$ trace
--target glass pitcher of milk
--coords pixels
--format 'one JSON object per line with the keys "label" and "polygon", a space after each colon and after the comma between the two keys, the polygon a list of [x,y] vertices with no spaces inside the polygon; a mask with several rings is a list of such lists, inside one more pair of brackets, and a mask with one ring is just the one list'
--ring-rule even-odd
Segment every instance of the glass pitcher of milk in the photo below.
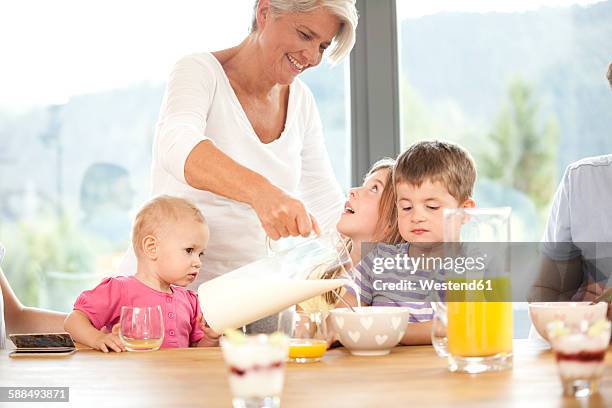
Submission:
{"label": "glass pitcher of milk", "polygon": [[355,287],[354,283],[351,258],[344,239],[335,231],[327,231],[319,235],[312,235],[306,238],[294,237],[267,242],[268,256],[204,283],[198,289],[199,298],[204,317],[212,329],[219,333],[229,329],[235,329],[260,319],[274,314],[306,300],[329,304],[335,303],[334,290],[340,297],[339,291],[346,286]]}

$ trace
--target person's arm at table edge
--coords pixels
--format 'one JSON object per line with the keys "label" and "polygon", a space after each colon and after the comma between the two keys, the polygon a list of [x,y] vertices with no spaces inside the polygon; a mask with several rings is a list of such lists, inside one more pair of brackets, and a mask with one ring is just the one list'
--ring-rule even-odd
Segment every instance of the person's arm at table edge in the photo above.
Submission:
{"label": "person's arm at table edge", "polygon": [[118,352],[125,351],[125,347],[120,340],[118,336],[119,326],[115,325],[111,333],[104,331],[98,330],[94,327],[86,314],[79,310],[73,310],[68,316],[64,323],[64,328],[76,342],[104,352],[113,351]]}
{"label": "person's arm at table edge", "polygon": [[551,301],[570,300],[581,285],[583,276],[580,250],[573,243],[570,190],[572,192],[572,184],[576,182],[570,165],[566,169],[555,193],[542,239],[541,254],[537,275],[526,298],[529,302],[540,301]]}
{"label": "person's arm at table edge", "polygon": [[432,321],[424,321],[426,322],[409,323],[406,328],[406,331],[400,343],[400,344],[405,345],[431,345]]}
{"label": "person's arm at table edge", "polygon": [[547,301],[569,301],[576,294],[582,283],[582,265],[580,257],[573,258],[566,261],[556,261],[543,254],[540,261],[540,265],[538,275],[532,285],[528,297],[528,302]]}
{"label": "person's arm at table edge", "polygon": [[63,313],[24,306],[19,300],[11,288],[8,281],[0,267],[0,285],[3,297],[4,305],[4,318],[6,325],[7,334],[47,333],[54,333],[63,332],[63,324],[67,315]]}
{"label": "person's arm at table edge", "polygon": [[[405,334],[400,342],[403,345],[431,345],[431,339],[432,321],[425,321],[427,322],[410,323],[407,325]],[[342,296],[344,302],[338,301],[335,305],[336,308],[345,307],[344,301],[353,307],[357,307],[357,301],[355,296],[352,292],[348,291]],[[370,305],[363,304],[363,306],[368,306]]]}

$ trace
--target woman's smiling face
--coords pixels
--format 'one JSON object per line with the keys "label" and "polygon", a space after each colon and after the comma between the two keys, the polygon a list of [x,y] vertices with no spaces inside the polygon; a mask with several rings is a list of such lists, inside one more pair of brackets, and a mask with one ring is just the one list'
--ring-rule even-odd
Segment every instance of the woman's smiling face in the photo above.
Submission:
{"label": "woman's smiling face", "polygon": [[256,33],[258,42],[260,46],[262,62],[267,69],[268,78],[275,83],[286,85],[292,83],[295,77],[307,69],[318,65],[321,61],[324,52],[340,29],[340,19],[324,6],[309,12],[297,13],[285,13],[274,16],[270,14],[270,10],[263,1],[257,12],[258,29]]}
{"label": "woman's smiling face", "polygon": [[375,172],[366,178],[362,186],[351,189],[349,193],[349,200],[346,202],[344,211],[336,227],[340,233],[354,240],[359,240],[363,242],[371,241],[376,232],[376,228],[379,220],[379,207],[382,194],[389,176],[389,170],[382,169]]}

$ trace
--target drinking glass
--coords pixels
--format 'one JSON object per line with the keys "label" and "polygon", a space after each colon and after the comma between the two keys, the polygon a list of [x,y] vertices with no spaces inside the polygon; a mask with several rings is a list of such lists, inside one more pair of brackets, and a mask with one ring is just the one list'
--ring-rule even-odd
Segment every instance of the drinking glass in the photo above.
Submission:
{"label": "drinking glass", "polygon": [[139,307],[123,306],[121,310],[120,323],[120,331],[119,336],[128,351],[151,351],[158,350],[163,343],[164,335],[164,325],[161,307],[159,305],[150,307]]}
{"label": "drinking glass", "polygon": [[596,392],[604,369],[604,360],[609,344],[611,332],[611,322],[603,319],[595,322],[583,320],[576,324],[571,324],[560,321],[555,321],[548,324],[547,330],[556,359],[563,388],[563,395],[573,397],[586,397]]}
{"label": "drinking glass", "polygon": [[445,320],[447,316],[446,311],[447,306],[446,303],[440,302],[432,302],[432,307],[434,311],[434,315],[432,321],[432,345],[438,356],[444,358],[448,357],[448,340],[446,330],[447,324]]}
{"label": "drinking glass", "polygon": [[293,362],[302,363],[315,362],[320,361],[327,349],[328,332],[326,320],[328,313],[325,311],[313,311],[297,310],[294,308],[289,308],[279,314],[278,331],[284,333],[290,338],[289,353],[289,360]]}
{"label": "drinking glass", "polygon": [[249,336],[235,334],[231,336],[223,336],[220,341],[224,358],[228,371],[229,384],[233,398],[232,403],[234,408],[275,408],[280,406],[280,399],[284,382],[284,368],[288,353],[289,341],[285,335],[278,333],[269,335],[261,334]]}
{"label": "drinking glass", "polygon": [[510,301],[509,251],[510,229],[510,208],[467,209],[444,209],[444,258],[453,260],[451,268],[440,271],[441,278],[452,288],[437,294],[439,302],[433,302],[434,320],[432,327],[432,341],[438,355],[447,357],[449,370],[472,373],[503,370],[512,367],[512,305]]}

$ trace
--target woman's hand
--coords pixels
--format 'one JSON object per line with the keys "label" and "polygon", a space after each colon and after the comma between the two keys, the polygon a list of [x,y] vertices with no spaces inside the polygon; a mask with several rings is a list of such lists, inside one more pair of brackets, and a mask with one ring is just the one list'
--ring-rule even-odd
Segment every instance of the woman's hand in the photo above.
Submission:
{"label": "woman's hand", "polygon": [[199,143],[190,153],[185,163],[184,170],[185,179],[190,187],[214,193],[230,199],[249,204],[255,211],[267,235],[274,240],[289,236],[307,236],[314,230],[318,235],[320,231],[318,224],[313,216],[307,212],[303,203],[276,186],[260,174],[253,171],[237,163],[214,145],[208,140]]}
{"label": "woman's hand", "polygon": [[276,240],[282,237],[295,236],[301,235],[305,237],[309,235],[313,230],[319,235],[320,230],[316,220],[312,215],[307,212],[303,203],[272,184],[269,184],[267,189],[261,190],[252,202],[252,205],[266,233],[271,239]]}

